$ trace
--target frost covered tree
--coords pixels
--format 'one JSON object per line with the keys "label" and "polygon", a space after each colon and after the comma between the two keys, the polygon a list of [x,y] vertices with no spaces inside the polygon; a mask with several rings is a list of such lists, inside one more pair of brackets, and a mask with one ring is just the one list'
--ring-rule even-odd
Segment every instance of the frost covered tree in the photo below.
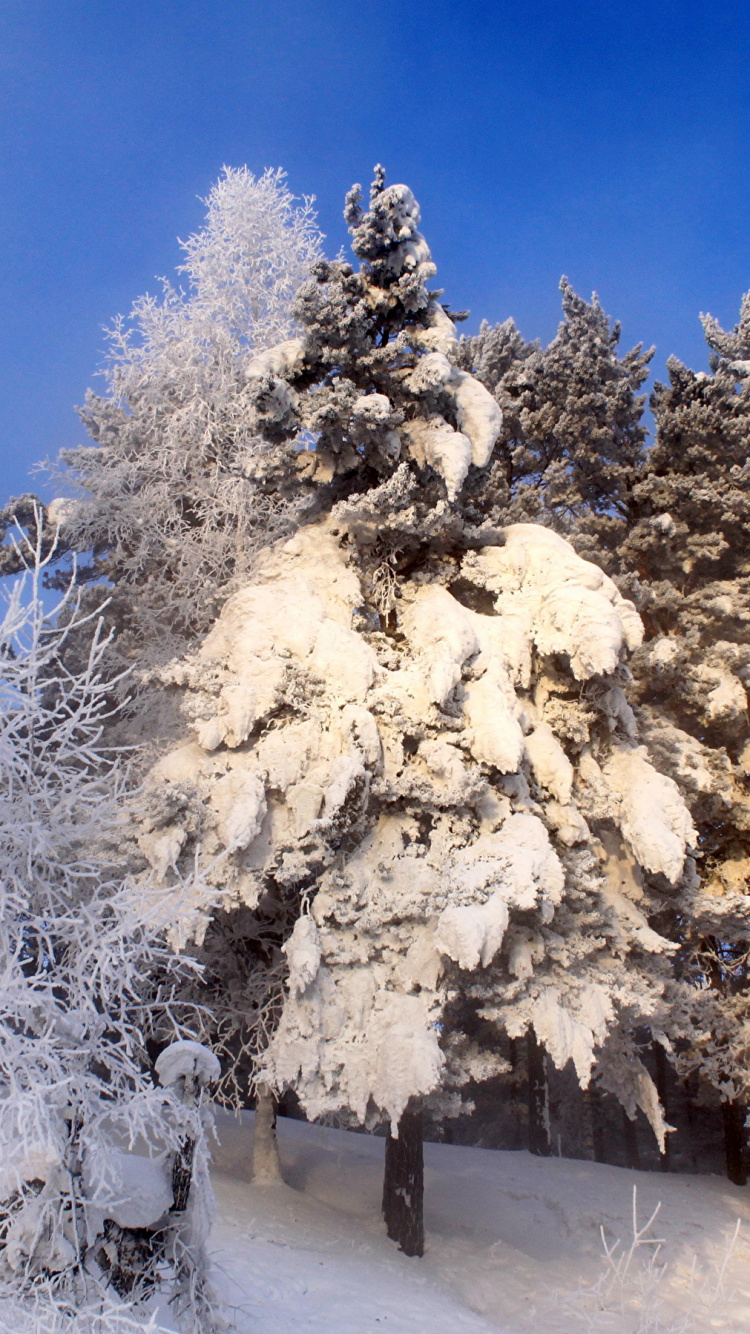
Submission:
{"label": "frost covered tree", "polygon": [[642,869],[668,890],[680,882],[694,830],[677,785],[652,765],[623,692],[624,660],[642,641],[641,619],[609,578],[557,534],[535,523],[478,523],[475,502],[502,430],[502,413],[488,388],[461,366],[454,322],[428,284],[435,271],[411,190],[386,183],[379,168],[366,212],[355,188],[345,211],[360,269],[342,261],[316,263],[295,307],[302,333],[252,358],[247,369],[256,431],[271,444],[305,440],[302,464],[319,487],[316,517],[259,555],[251,578],[232,595],[200,648],[162,670],[161,680],[180,700],[188,728],[183,743],[160,759],[148,776],[139,837],[145,876],[158,878],[160,907],[177,947],[209,935],[215,915],[236,906],[276,933],[288,973],[280,1017],[258,1062],[262,1077],[278,1090],[293,1088],[310,1116],[336,1115],[390,1127],[384,1206],[390,1231],[409,1253],[421,1253],[421,1219],[394,1206],[397,1192],[419,1191],[419,1110],[423,1100],[454,1109],[462,1086],[499,1068],[496,1050],[478,1046],[459,1019],[463,1003],[512,1036],[533,1030],[557,1065],[572,1061],[583,1086],[595,1075],[633,1113],[641,1105],[662,1141],[665,1129],[655,1090],[629,1036],[638,1022],[659,1021],[672,945],[648,925],[654,892]]}
{"label": "frost covered tree", "polygon": [[[10,503],[0,517],[2,537],[18,522],[51,559],[46,577],[59,588],[66,582],[65,557],[77,549],[76,581],[95,606],[101,579],[109,585],[106,618],[118,631],[108,650],[108,673],[115,689],[122,664],[136,669],[128,676],[128,710],[110,719],[110,744],[144,742],[152,754],[169,734],[174,720],[159,708],[164,695],[149,685],[148,669],[199,641],[235,580],[251,566],[257,550],[294,526],[314,494],[294,444],[265,441],[254,429],[246,371],[253,354],[293,332],[292,299],[321,249],[311,200],[294,201],[280,171],[268,171],[258,179],[245,169],[226,169],[208,197],[206,225],[183,245],[185,291],[164,282],[162,297],[137,300],[128,321],[118,320],[110,331],[105,395],[89,394],[81,416],[95,444],[65,454],[62,481],[76,496],[53,502],[48,511],[31,495]],[[247,1095],[246,1069],[276,1011],[281,992],[281,957],[276,936],[245,926],[242,914],[232,913],[215,922],[201,950],[202,978],[189,974],[182,989],[183,1002],[204,1007],[211,991],[211,1038],[227,1060],[220,1094],[234,1101]],[[3,546],[2,571],[12,571],[18,564],[13,545]],[[80,657],[73,631],[65,642],[66,659]]]}
{"label": "frost covered tree", "polygon": [[633,488],[643,461],[646,431],[642,423],[645,396],[638,392],[647,377],[653,349],[644,353],[640,344],[619,357],[620,324],[609,320],[595,293],[590,303],[583,301],[564,277],[561,281],[563,319],[554,340],[546,347],[524,341],[511,319],[493,328],[484,322],[477,337],[463,340],[459,352],[460,365],[473,372],[494,395],[503,415],[503,424],[488,478],[479,484],[475,504],[485,514],[542,522],[571,537],[578,550],[596,560],[607,562],[609,553],[622,539],[633,523]]}
{"label": "frost covered tree", "polygon": [[[107,646],[100,614],[83,614],[70,589],[55,609],[44,611],[41,584],[46,565],[54,559],[54,543],[44,543],[42,516],[36,514],[37,548],[18,538],[17,563],[28,568],[9,593],[0,628],[0,1306],[2,1327],[51,1331],[64,1328],[72,1310],[82,1331],[99,1328],[106,1317],[112,1330],[141,1328],[131,1305],[155,1280],[154,1266],[177,1279],[187,1327],[208,1330],[216,1325],[201,1244],[210,1209],[201,1112],[185,1106],[176,1089],[153,1087],[146,1041],[179,1036],[179,1014],[171,999],[185,968],[137,911],[120,851],[123,778],[117,760],[103,744],[110,686],[101,670]],[[175,1213],[170,1177],[188,1136],[196,1146],[195,1188],[190,1206]],[[142,1228],[150,1228],[154,1244],[125,1281],[124,1248]],[[122,1151],[139,1136],[161,1154],[152,1163]],[[77,670],[66,664],[66,641],[72,637],[89,648]],[[128,1300],[124,1304],[108,1294],[108,1284]]]}
{"label": "frost covered tree", "polygon": [[692,888],[679,904],[671,932],[680,943],[681,976],[688,985],[675,998],[671,1021],[683,1071],[696,1070],[720,1093],[724,1110],[729,1176],[742,1182],[742,1124],[749,1091],[746,1073],[747,954],[750,942],[747,890],[750,877],[750,804],[748,797],[750,746],[747,693],[750,678],[748,553],[750,536],[750,389],[750,301],[745,296],[738,327],[726,334],[710,316],[703,319],[712,358],[712,373],[694,373],[673,358],[668,362],[669,385],[656,385],[652,399],[658,437],[635,490],[637,516],[618,553],[619,568],[637,600],[647,628],[647,641],[635,658],[633,696],[643,733],[684,792],[700,835],[700,854]]}
{"label": "frost covered tree", "polygon": [[[281,449],[262,444],[252,426],[252,386],[245,376],[249,357],[292,333],[291,300],[320,252],[320,237],[310,199],[297,204],[287,189],[283,172],[269,170],[257,179],[246,169],[227,169],[208,195],[206,225],[183,244],[185,291],[164,280],[161,298],[145,296],[135,302],[129,320],[118,319],[109,332],[104,395],[89,393],[80,415],[94,444],[63,453],[61,480],[72,498],[53,502],[45,532],[57,532],[56,555],[70,548],[86,555],[78,567],[78,581],[108,582],[112,589],[108,617],[117,625],[117,656],[128,663],[164,660],[209,627],[234,577],[249,568],[256,550],[287,529],[304,505],[304,491],[296,480],[293,448]],[[28,497],[5,508],[5,524],[33,520]],[[12,554],[4,549],[4,573],[12,564]]]}
{"label": "frost covered tree", "polygon": [[[699,860],[670,903],[664,903],[652,922],[679,948],[675,962],[681,981],[673,990],[667,1016],[672,1052],[682,1073],[698,1071],[723,1099],[731,1179],[744,1180],[738,1133],[743,1118],[745,979],[748,927],[744,896],[747,877],[747,807],[745,746],[747,742],[747,574],[748,302],[745,298],[738,327],[726,334],[710,316],[703,321],[712,355],[712,374],[694,373],[673,358],[668,362],[669,385],[656,385],[652,400],[657,429],[656,445],[647,453],[638,450],[641,401],[632,392],[644,375],[647,361],[636,348],[629,359],[635,371],[627,411],[618,414],[629,442],[612,473],[612,439],[583,426],[587,414],[604,412],[607,378],[624,390],[625,366],[619,378],[600,360],[597,393],[586,393],[582,376],[571,375],[567,400],[558,393],[559,338],[549,347],[551,379],[544,374],[544,353],[522,343],[509,325],[483,329],[477,341],[464,345],[463,360],[474,360],[509,415],[507,396],[522,403],[513,436],[530,444],[530,475],[552,484],[529,497],[520,476],[509,488],[515,504],[534,505],[543,521],[570,535],[578,551],[593,553],[635,602],[645,624],[645,643],[630,662],[635,679],[627,691],[641,733],[662,769],[678,783],[699,833]],[[549,472],[532,470],[547,458],[532,405],[541,400],[540,418],[560,450]],[[582,370],[590,366],[589,390],[594,388],[596,357],[585,337],[580,340]],[[578,303],[578,311],[594,329],[602,313]],[[560,509],[555,469],[561,468],[568,499]],[[584,456],[583,469],[576,460],[577,439]],[[519,447],[512,460],[527,458]]]}

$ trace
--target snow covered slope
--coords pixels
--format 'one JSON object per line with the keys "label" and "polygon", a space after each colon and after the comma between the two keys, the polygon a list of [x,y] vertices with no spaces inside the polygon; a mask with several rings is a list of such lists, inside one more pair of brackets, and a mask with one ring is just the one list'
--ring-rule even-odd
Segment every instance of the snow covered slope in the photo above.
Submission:
{"label": "snow covered slope", "polygon": [[[422,1260],[407,1259],[385,1238],[379,1212],[384,1140],[281,1119],[279,1135],[287,1188],[254,1188],[250,1182],[250,1115],[240,1124],[220,1113],[215,1180],[220,1215],[213,1237],[219,1282],[242,1334],[479,1334],[605,1334],[727,1331],[750,1333],[750,1195],[719,1178],[640,1173],[591,1163],[437,1144],[425,1145],[426,1254]],[[634,1256],[624,1287],[615,1285],[601,1311],[596,1300],[576,1292],[602,1274],[600,1225],[608,1238],[631,1240],[632,1186],[638,1187],[638,1214],[642,1223],[661,1200],[661,1213],[649,1236],[667,1239],[659,1260],[668,1266],[662,1280],[644,1270],[650,1254]],[[738,1218],[743,1226],[718,1290],[718,1273]],[[627,1307],[618,1310],[624,1292]]]}

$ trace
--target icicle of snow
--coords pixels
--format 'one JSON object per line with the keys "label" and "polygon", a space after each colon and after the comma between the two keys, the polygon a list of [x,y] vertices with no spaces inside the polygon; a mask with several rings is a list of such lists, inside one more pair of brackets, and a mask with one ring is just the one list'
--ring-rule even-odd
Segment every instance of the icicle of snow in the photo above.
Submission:
{"label": "icicle of snow", "polygon": [[471,731],[471,748],[473,756],[480,762],[494,766],[502,773],[512,773],[518,769],[524,750],[524,735],[515,715],[511,689],[496,667],[477,680],[465,685],[464,712]]}
{"label": "icicle of snow", "polygon": [[441,913],[436,927],[435,942],[438,949],[465,969],[475,969],[480,962],[482,967],[487,967],[501,946],[509,920],[508,905],[500,894],[494,894],[483,904],[448,907]]}
{"label": "icicle of snow", "polygon": [[311,1118],[346,1106],[363,1122],[371,1101],[396,1125],[411,1096],[428,1094],[438,1085],[444,1063],[429,997],[379,989],[371,968],[351,968],[334,978],[323,965],[303,996],[290,995],[266,1056],[268,1077],[278,1086],[294,1084]]}
{"label": "icicle of snow", "polygon": [[594,1061],[594,1049],[603,1043],[614,1015],[611,999],[600,986],[594,984],[587,987],[578,995],[575,1015],[561,1003],[558,990],[546,987],[531,1008],[533,1026],[539,1041],[543,1044],[557,1068],[561,1069],[572,1059],[580,1083],[584,1086],[588,1085]]}
{"label": "icicle of snow", "polygon": [[488,463],[501,430],[503,419],[501,410],[490,392],[473,376],[454,367],[446,386],[454,400],[459,428],[470,441],[472,449],[471,462],[478,467],[485,467]]}
{"label": "icicle of snow", "polygon": [[479,651],[479,641],[469,612],[443,587],[434,584],[421,587],[403,618],[403,627],[416,651],[429,653],[436,643],[445,640],[450,650],[451,656],[459,667]]}
{"label": "icicle of snow", "polygon": [[565,807],[570,803],[574,773],[573,767],[564,750],[547,723],[541,722],[525,737],[525,748],[538,783],[552,793],[558,803]]}
{"label": "icicle of snow", "polygon": [[619,825],[639,864],[653,873],[662,873],[672,884],[677,883],[682,873],[687,846],[695,845],[697,837],[690,815],[677,786],[671,778],[657,772],[649,762],[645,748],[616,746],[603,767],[603,774],[611,790],[620,799]]}
{"label": "icicle of snow", "polygon": [[472,459],[472,444],[467,435],[456,431],[440,416],[436,415],[428,419],[416,419],[405,423],[400,429],[400,434],[406,441],[410,454],[421,467],[428,463],[445,481],[449,500],[455,500],[466,478]]}
{"label": "icicle of snow", "polygon": [[318,930],[312,917],[304,914],[296,922],[290,937],[282,948],[287,958],[289,970],[289,989],[292,995],[300,995],[304,993],[317,976],[321,960],[321,948]]}
{"label": "icicle of snow", "polygon": [[598,1061],[597,1081],[603,1089],[615,1096],[629,1117],[634,1120],[638,1107],[642,1110],[652,1128],[661,1153],[665,1151],[666,1135],[675,1129],[667,1123],[654,1081],[633,1049],[633,1044],[616,1031],[607,1041],[599,1054]]}

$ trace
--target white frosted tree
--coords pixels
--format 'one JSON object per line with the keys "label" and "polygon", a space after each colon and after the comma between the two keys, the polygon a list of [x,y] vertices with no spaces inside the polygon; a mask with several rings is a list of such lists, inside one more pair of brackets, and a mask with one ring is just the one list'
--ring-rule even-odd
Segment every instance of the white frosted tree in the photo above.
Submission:
{"label": "white frosted tree", "polygon": [[[288,529],[304,506],[304,488],[297,484],[293,449],[268,448],[253,428],[247,366],[250,356],[293,332],[292,298],[321,251],[311,200],[294,201],[279,170],[256,177],[245,168],[226,168],[206,200],[206,225],[183,243],[182,289],[164,280],[162,296],[138,298],[128,319],[118,319],[108,333],[104,394],[89,393],[80,415],[94,444],[64,452],[59,478],[71,498],[53,502],[46,534],[57,530],[56,555],[59,561],[70,549],[84,554],[77,568],[78,583],[108,581],[112,591],[107,616],[117,629],[116,653],[126,664],[162,661],[208,628],[235,577],[250,567],[255,551]],[[34,523],[30,497],[5,507],[5,523]],[[13,552],[3,549],[3,572],[13,569]]]}
{"label": "white frosted tree", "polygon": [[[107,1318],[113,1331],[142,1327],[130,1300],[119,1301],[109,1285],[127,1299],[146,1295],[161,1271],[172,1270],[181,1290],[186,1326],[209,1330],[215,1322],[197,1222],[207,1197],[201,1175],[204,1134],[200,1110],[185,1107],[177,1089],[156,1090],[150,1077],[149,1038],[164,1042],[181,1032],[173,994],[187,968],[136,912],[119,849],[124,775],[102,738],[112,699],[102,668],[107,646],[101,615],[83,614],[71,589],[54,609],[45,609],[43,595],[42,518],[36,516],[37,548],[18,536],[17,559],[27,570],[11,589],[0,625],[0,1324],[49,1332],[65,1328],[73,1311],[81,1331],[98,1329]],[[198,1145],[195,1195],[190,1210],[175,1211],[170,1174],[188,1137]],[[122,1254],[132,1227],[152,1228],[153,1246],[126,1278]],[[139,1137],[154,1146],[154,1162],[133,1159],[121,1149]],[[74,637],[80,666],[66,664],[66,644]]]}
{"label": "white frosted tree", "polygon": [[[641,619],[609,579],[552,531],[533,524],[476,525],[463,496],[479,487],[501,429],[501,411],[484,385],[458,366],[454,321],[427,284],[435,272],[413,195],[404,185],[387,187],[378,169],[367,213],[353,191],[346,208],[360,271],[343,262],[318,262],[296,305],[302,332],[249,361],[255,429],[271,443],[303,439],[310,445],[301,463],[319,484],[319,516],[259,556],[251,579],[231,597],[201,648],[163,670],[162,680],[180,699],[190,732],[150,773],[139,841],[146,877],[158,876],[161,908],[176,946],[209,937],[216,914],[235,907],[268,932],[275,928],[289,971],[280,1019],[257,1065],[276,1090],[292,1087],[313,1117],[336,1112],[366,1124],[389,1123],[389,1162],[406,1172],[417,1203],[419,1168],[393,1145],[418,1127],[419,1100],[432,1097],[444,1108],[451,1091],[498,1068],[493,1051],[477,1049],[455,1021],[461,995],[510,1035],[533,1029],[557,1065],[572,1060],[582,1085],[596,1074],[632,1114],[642,1106],[661,1140],[665,1130],[654,1088],[629,1039],[636,1022],[658,1022],[671,946],[648,925],[655,898],[639,867],[671,887],[679,884],[694,830],[676,784],[653,768],[623,692],[625,658],[642,640]],[[421,1218],[392,1208],[399,1183],[390,1176],[384,1201],[390,1232],[410,1254],[421,1252]]]}

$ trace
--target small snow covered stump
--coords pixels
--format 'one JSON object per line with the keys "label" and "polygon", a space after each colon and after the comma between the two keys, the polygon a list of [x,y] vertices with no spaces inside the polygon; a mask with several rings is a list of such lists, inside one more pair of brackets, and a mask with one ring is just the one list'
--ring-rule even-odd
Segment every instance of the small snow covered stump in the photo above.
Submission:
{"label": "small snow covered stump", "polygon": [[212,1116],[202,1104],[207,1087],[221,1076],[219,1060],[205,1045],[190,1039],[173,1042],[160,1053],[155,1068],[160,1083],[172,1097],[164,1112],[170,1139],[181,1134],[178,1148],[173,1152],[169,1174],[172,1204],[155,1219],[143,1219],[138,1227],[105,1226],[103,1242],[97,1257],[122,1295],[130,1294],[135,1278],[142,1287],[145,1274],[136,1272],[135,1265],[145,1265],[154,1271],[165,1257],[170,1261],[175,1277],[175,1293],[172,1300],[185,1329],[194,1334],[219,1334],[227,1328],[216,1295],[208,1278],[208,1261],[205,1248],[215,1211],[214,1199],[209,1177],[206,1132]]}

